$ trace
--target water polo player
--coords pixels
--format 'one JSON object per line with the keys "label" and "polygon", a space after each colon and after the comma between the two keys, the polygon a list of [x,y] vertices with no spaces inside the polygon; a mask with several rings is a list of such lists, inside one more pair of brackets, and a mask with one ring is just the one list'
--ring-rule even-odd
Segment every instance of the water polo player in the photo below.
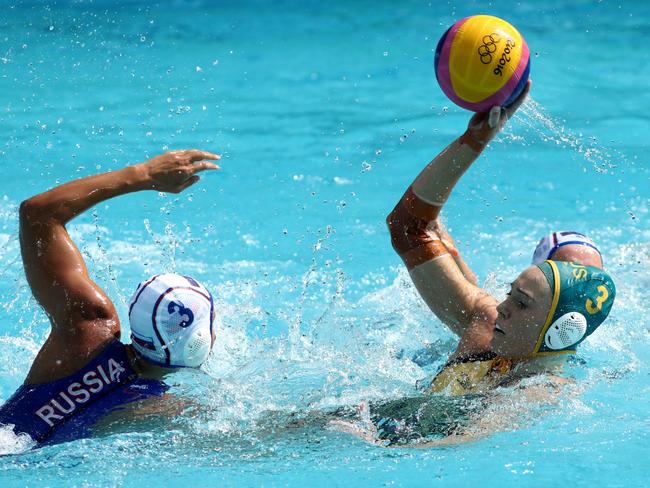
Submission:
{"label": "water polo player", "polygon": [[214,341],[214,311],[212,298],[207,289],[191,277],[169,274],[158,275],[140,284],[132,298],[129,311],[132,345],[120,343],[120,322],[114,305],[105,292],[90,277],[82,256],[67,232],[66,223],[100,202],[128,193],[145,190],[180,193],[199,180],[198,172],[219,169],[211,160],[220,159],[216,154],[197,150],[170,152],[121,170],[72,181],[26,200],[20,205],[20,242],[24,268],[31,291],[50,319],[52,331],[35,358],[24,383],[0,409],[0,424],[12,427],[17,434],[27,434],[38,443],[61,442],[89,435],[95,422],[127,404],[162,396],[168,388],[161,378],[179,367],[198,367],[206,360]]}
{"label": "water polo player", "polygon": [[559,232],[553,232],[541,238],[533,254],[532,264],[538,264],[546,260],[567,261],[595,267],[602,268],[603,264],[602,256],[598,248],[593,240],[583,234],[573,231],[563,231]]}
{"label": "water polo player", "polygon": [[454,252],[447,248],[445,234],[437,231],[437,219],[454,186],[524,100],[530,88],[529,84],[513,104],[507,108],[493,107],[489,112],[473,116],[465,133],[452,143],[419,174],[387,219],[393,245],[404,262],[419,293],[437,317],[461,338],[459,344],[447,363],[428,388],[429,392],[447,392],[460,395],[484,392],[510,379],[554,368],[605,320],[614,301],[615,287],[609,275],[600,268],[579,263],[547,260],[539,262],[523,271],[512,284],[506,300],[501,303],[466,277],[472,270],[463,271]]}

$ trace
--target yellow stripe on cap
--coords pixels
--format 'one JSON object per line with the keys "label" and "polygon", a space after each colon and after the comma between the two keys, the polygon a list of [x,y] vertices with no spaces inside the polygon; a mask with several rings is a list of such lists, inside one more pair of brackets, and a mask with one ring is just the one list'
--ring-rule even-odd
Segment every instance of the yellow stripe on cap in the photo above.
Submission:
{"label": "yellow stripe on cap", "polygon": [[[554,282],[552,303],[544,325],[539,335],[537,342],[533,351],[533,354],[545,354],[539,352],[545,334],[550,326],[559,302],[560,292],[560,274],[555,262],[550,259],[545,262],[550,264],[553,274]],[[563,351],[552,351],[551,354],[557,354],[557,352],[565,352]]]}
{"label": "yellow stripe on cap", "polygon": [[[449,66],[451,83],[454,91],[461,98],[469,102],[475,103],[484,100],[500,90],[512,76],[520,62],[524,40],[520,33],[509,23],[496,17],[485,15],[478,15],[470,18],[463,23],[453,37],[449,58]],[[504,64],[501,76],[494,71],[503,55],[510,59]],[[514,46],[507,46],[507,38],[513,42]],[[509,53],[503,53],[509,47]],[[480,48],[483,56],[479,52]]]}

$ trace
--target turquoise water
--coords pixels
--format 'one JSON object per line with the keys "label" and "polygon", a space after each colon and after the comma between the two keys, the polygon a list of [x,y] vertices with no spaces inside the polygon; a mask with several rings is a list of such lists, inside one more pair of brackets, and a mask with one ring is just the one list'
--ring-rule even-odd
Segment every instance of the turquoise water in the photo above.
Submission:
{"label": "turquoise water", "polygon": [[[193,274],[216,292],[221,320],[219,341],[204,374],[183,373],[173,378],[174,390],[203,403],[203,412],[106,436],[28,452],[25,441],[0,432],[0,468],[1,486],[134,486],[144,483],[242,486],[325,485],[472,486],[480,483],[539,486],[553,484],[636,486],[648,484],[649,352],[645,297],[650,282],[648,129],[650,8],[642,2],[548,1],[543,3],[431,2],[161,2],[22,2],[4,5],[0,12],[1,164],[4,186],[0,208],[0,294],[4,310],[0,346],[0,399],[5,401],[20,384],[48,330],[46,317],[35,305],[23,276],[17,242],[17,206],[23,199],[70,178],[118,168],[170,149],[197,147],[223,154],[222,171],[208,175],[188,193],[180,195],[137,194],[106,202],[70,226],[95,278],[114,300],[123,319],[129,294],[143,277],[165,269]],[[284,429],[267,411],[300,413],[413,394],[416,381],[430,377],[455,345],[455,339],[421,304],[389,242],[383,219],[421,167],[463,130],[469,114],[451,105],[435,83],[432,52],[441,33],[457,19],[478,12],[507,18],[524,34],[532,52],[533,99],[458,185],[444,217],[481,281],[501,297],[508,282],[529,263],[535,242],[545,231],[569,228],[586,232],[598,241],[620,292],[610,320],[586,342],[566,373],[577,380],[555,404],[539,406],[512,398],[498,407],[516,420],[474,443],[438,449],[380,449],[338,432],[314,427]]]}

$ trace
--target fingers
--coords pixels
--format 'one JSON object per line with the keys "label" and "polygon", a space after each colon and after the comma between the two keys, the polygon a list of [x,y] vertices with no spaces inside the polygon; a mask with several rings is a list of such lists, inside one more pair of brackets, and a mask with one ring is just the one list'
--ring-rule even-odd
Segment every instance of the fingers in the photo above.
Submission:
{"label": "fingers", "polygon": [[517,98],[506,110],[506,115],[510,118],[515,111],[519,108],[526,98],[529,92],[532,85],[532,80],[528,80],[528,81],[521,94]]}
{"label": "fingers", "polygon": [[490,110],[488,118],[488,125],[490,128],[494,128],[498,126],[499,120],[501,116],[501,107],[499,106],[493,106]]}
{"label": "fingers", "polygon": [[191,177],[181,185],[178,187],[176,192],[179,193],[183,191],[194,184],[200,180],[200,177],[197,175],[195,175]]}
{"label": "fingers", "polygon": [[201,161],[201,162],[194,164],[190,167],[194,173],[207,170],[217,170],[221,167],[213,163],[206,161]]}
{"label": "fingers", "polygon": [[204,160],[219,160],[221,155],[195,149],[190,150],[182,150],[170,151],[168,154],[172,155],[176,164],[182,169],[184,173],[190,176],[198,172],[208,170],[217,170],[221,168],[214,163]]}
{"label": "fingers", "polygon": [[189,157],[190,161],[193,162],[204,160],[220,160],[220,155],[219,155],[205,151],[203,151],[196,149],[192,149],[183,151],[185,156]]}
{"label": "fingers", "polygon": [[218,160],[222,157],[219,155],[209,152],[196,149],[192,149],[188,150],[179,150],[171,151],[168,153],[179,158],[187,158],[191,162],[199,161],[204,160]]}

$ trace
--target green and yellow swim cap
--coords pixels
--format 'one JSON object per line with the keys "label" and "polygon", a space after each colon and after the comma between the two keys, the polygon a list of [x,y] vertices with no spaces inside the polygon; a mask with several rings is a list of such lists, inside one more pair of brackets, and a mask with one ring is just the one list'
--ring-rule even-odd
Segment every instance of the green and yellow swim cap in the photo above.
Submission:
{"label": "green and yellow swim cap", "polygon": [[574,353],[581,342],[596,330],[609,314],[615,298],[616,290],[613,280],[607,272],[601,269],[576,263],[547,260],[537,265],[546,277],[552,292],[552,304],[532,354]]}

